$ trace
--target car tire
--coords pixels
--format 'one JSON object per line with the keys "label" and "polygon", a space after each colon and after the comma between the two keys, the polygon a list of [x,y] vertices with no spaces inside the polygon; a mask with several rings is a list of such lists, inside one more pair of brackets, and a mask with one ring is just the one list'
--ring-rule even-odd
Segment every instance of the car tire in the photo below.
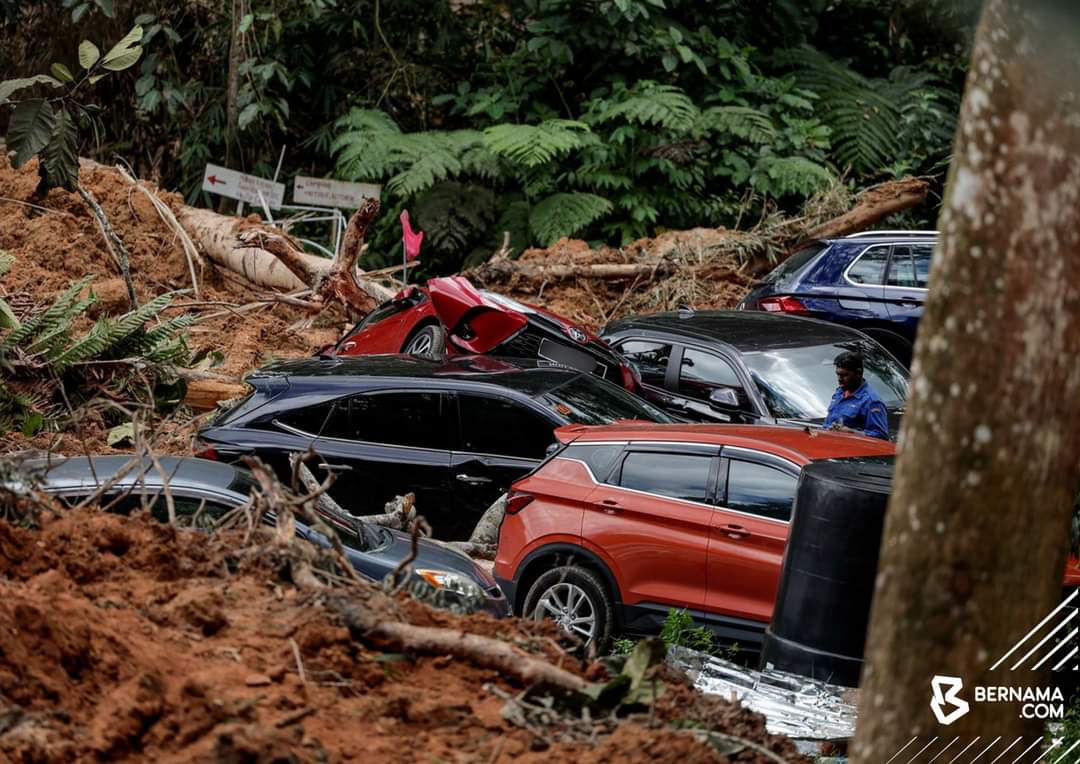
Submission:
{"label": "car tire", "polygon": [[[615,628],[614,603],[607,587],[597,573],[579,566],[570,564],[554,568],[542,574],[531,586],[524,601],[523,617],[538,620],[548,618],[556,621],[563,630],[582,640],[584,649],[604,650]],[[583,623],[580,619],[590,619]]]}
{"label": "car tire", "polygon": [[429,324],[420,328],[408,339],[403,347],[402,353],[437,359],[443,358],[446,353],[446,335],[442,327],[434,324]]}

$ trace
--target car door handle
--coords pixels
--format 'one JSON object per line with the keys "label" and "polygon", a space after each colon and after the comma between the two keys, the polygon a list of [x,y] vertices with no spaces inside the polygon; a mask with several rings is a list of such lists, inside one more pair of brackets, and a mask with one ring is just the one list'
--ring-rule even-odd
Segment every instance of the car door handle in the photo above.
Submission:
{"label": "car door handle", "polygon": [[341,464],[319,463],[317,466],[321,469],[329,471],[339,471],[343,472],[350,471],[353,469],[352,465],[346,464]]}
{"label": "car door handle", "polygon": [[469,485],[476,485],[487,484],[492,482],[491,478],[472,476],[463,473],[456,475],[456,479],[459,481]]}
{"label": "car door handle", "polygon": [[608,514],[616,514],[622,511],[622,506],[619,501],[609,498],[601,499],[601,504],[604,512]]}
{"label": "car door handle", "polygon": [[735,539],[742,539],[747,537],[751,534],[747,529],[742,526],[734,524],[727,524],[721,527],[721,532],[730,538]]}

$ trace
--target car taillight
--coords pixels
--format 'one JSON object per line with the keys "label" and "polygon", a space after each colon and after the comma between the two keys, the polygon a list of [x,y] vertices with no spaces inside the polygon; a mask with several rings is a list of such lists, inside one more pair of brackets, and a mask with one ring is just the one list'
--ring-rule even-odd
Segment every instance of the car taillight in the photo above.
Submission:
{"label": "car taillight", "polygon": [[193,456],[200,458],[217,461],[219,457],[215,449],[210,445],[206,445],[205,447],[195,452]]}
{"label": "car taillight", "polygon": [[621,362],[619,366],[620,370],[623,387],[632,392],[636,392],[640,389],[641,379],[637,370],[630,364],[626,362]]}
{"label": "car taillight", "polygon": [[759,309],[769,312],[775,312],[808,315],[809,311],[801,301],[793,297],[787,296],[780,297],[770,297],[759,300]]}
{"label": "car taillight", "polygon": [[516,514],[533,501],[535,497],[527,493],[512,491],[508,496],[505,510],[505,514],[510,515]]}

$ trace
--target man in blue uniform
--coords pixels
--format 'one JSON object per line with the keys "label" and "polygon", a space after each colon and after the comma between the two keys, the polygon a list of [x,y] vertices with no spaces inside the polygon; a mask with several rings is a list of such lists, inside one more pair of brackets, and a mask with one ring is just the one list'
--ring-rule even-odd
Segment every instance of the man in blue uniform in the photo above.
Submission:
{"label": "man in blue uniform", "polygon": [[839,386],[832,397],[824,424],[826,429],[856,433],[888,440],[889,436],[886,409],[880,397],[863,378],[863,360],[861,355],[855,352],[843,352],[835,358],[834,363]]}

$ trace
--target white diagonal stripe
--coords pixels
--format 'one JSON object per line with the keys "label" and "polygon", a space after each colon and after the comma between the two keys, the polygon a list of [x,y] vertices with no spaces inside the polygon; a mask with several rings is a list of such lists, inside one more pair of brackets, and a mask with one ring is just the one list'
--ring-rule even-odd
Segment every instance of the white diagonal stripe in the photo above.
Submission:
{"label": "white diagonal stripe", "polygon": [[1060,611],[1066,607],[1080,592],[1080,588],[1073,591],[1066,599],[1029,632],[1004,655],[994,664],[990,668],[991,671],[995,669],[1022,644],[1048,622]]}
{"label": "white diagonal stripe", "polygon": [[976,736],[971,742],[952,759],[947,764],[952,764],[958,759],[980,739],[981,739],[981,736]]}
{"label": "white diagonal stripe", "polygon": [[936,736],[928,743],[909,760],[907,764],[910,764],[916,760],[921,754],[935,742],[938,740],[938,736]]}
{"label": "white diagonal stripe", "polygon": [[1046,756],[1061,744],[1061,738],[1053,738],[1048,748],[1044,750],[1033,764],[1042,764],[1044,761]]}
{"label": "white diagonal stripe", "polygon": [[1001,740],[1001,735],[993,741],[984,749],[971,760],[973,763],[977,761],[993,747],[997,742]]}
{"label": "white diagonal stripe", "polygon": [[1077,611],[1073,610],[1052,630],[1046,635],[1042,639],[1018,661],[1012,666],[1010,670],[1015,670],[1025,661],[1040,648],[1055,634],[1061,629],[1068,624],[1071,619],[1075,616]]}
{"label": "white diagonal stripe", "polygon": [[1018,756],[1010,763],[1015,764],[1041,742],[1044,740],[1041,738],[1036,738],[1034,742]]}
{"label": "white diagonal stripe", "polygon": [[1074,647],[1072,651],[1068,655],[1052,668],[1052,671],[1056,671],[1060,669],[1067,661],[1073,657],[1080,651],[1080,647]]}
{"label": "white diagonal stripe", "polygon": [[1080,629],[1074,628],[1060,643],[1037,663],[1032,668],[1032,670],[1036,670],[1052,656],[1056,652],[1063,647],[1068,645],[1072,639],[1080,633]]}
{"label": "white diagonal stripe", "polygon": [[1053,764],[1057,764],[1063,760],[1067,755],[1080,745],[1080,739],[1074,743],[1060,756],[1054,760]]}
{"label": "white diagonal stripe", "polygon": [[926,763],[931,764],[955,743],[959,740],[959,737],[956,737],[948,744],[937,754]]}
{"label": "white diagonal stripe", "polygon": [[991,760],[990,764],[995,764],[1005,753],[1022,740],[1022,737],[1019,737],[1015,740],[1001,752],[998,756]]}
{"label": "white diagonal stripe", "polygon": [[915,736],[910,740],[889,759],[885,764],[890,764],[895,759],[914,742],[918,738]]}

